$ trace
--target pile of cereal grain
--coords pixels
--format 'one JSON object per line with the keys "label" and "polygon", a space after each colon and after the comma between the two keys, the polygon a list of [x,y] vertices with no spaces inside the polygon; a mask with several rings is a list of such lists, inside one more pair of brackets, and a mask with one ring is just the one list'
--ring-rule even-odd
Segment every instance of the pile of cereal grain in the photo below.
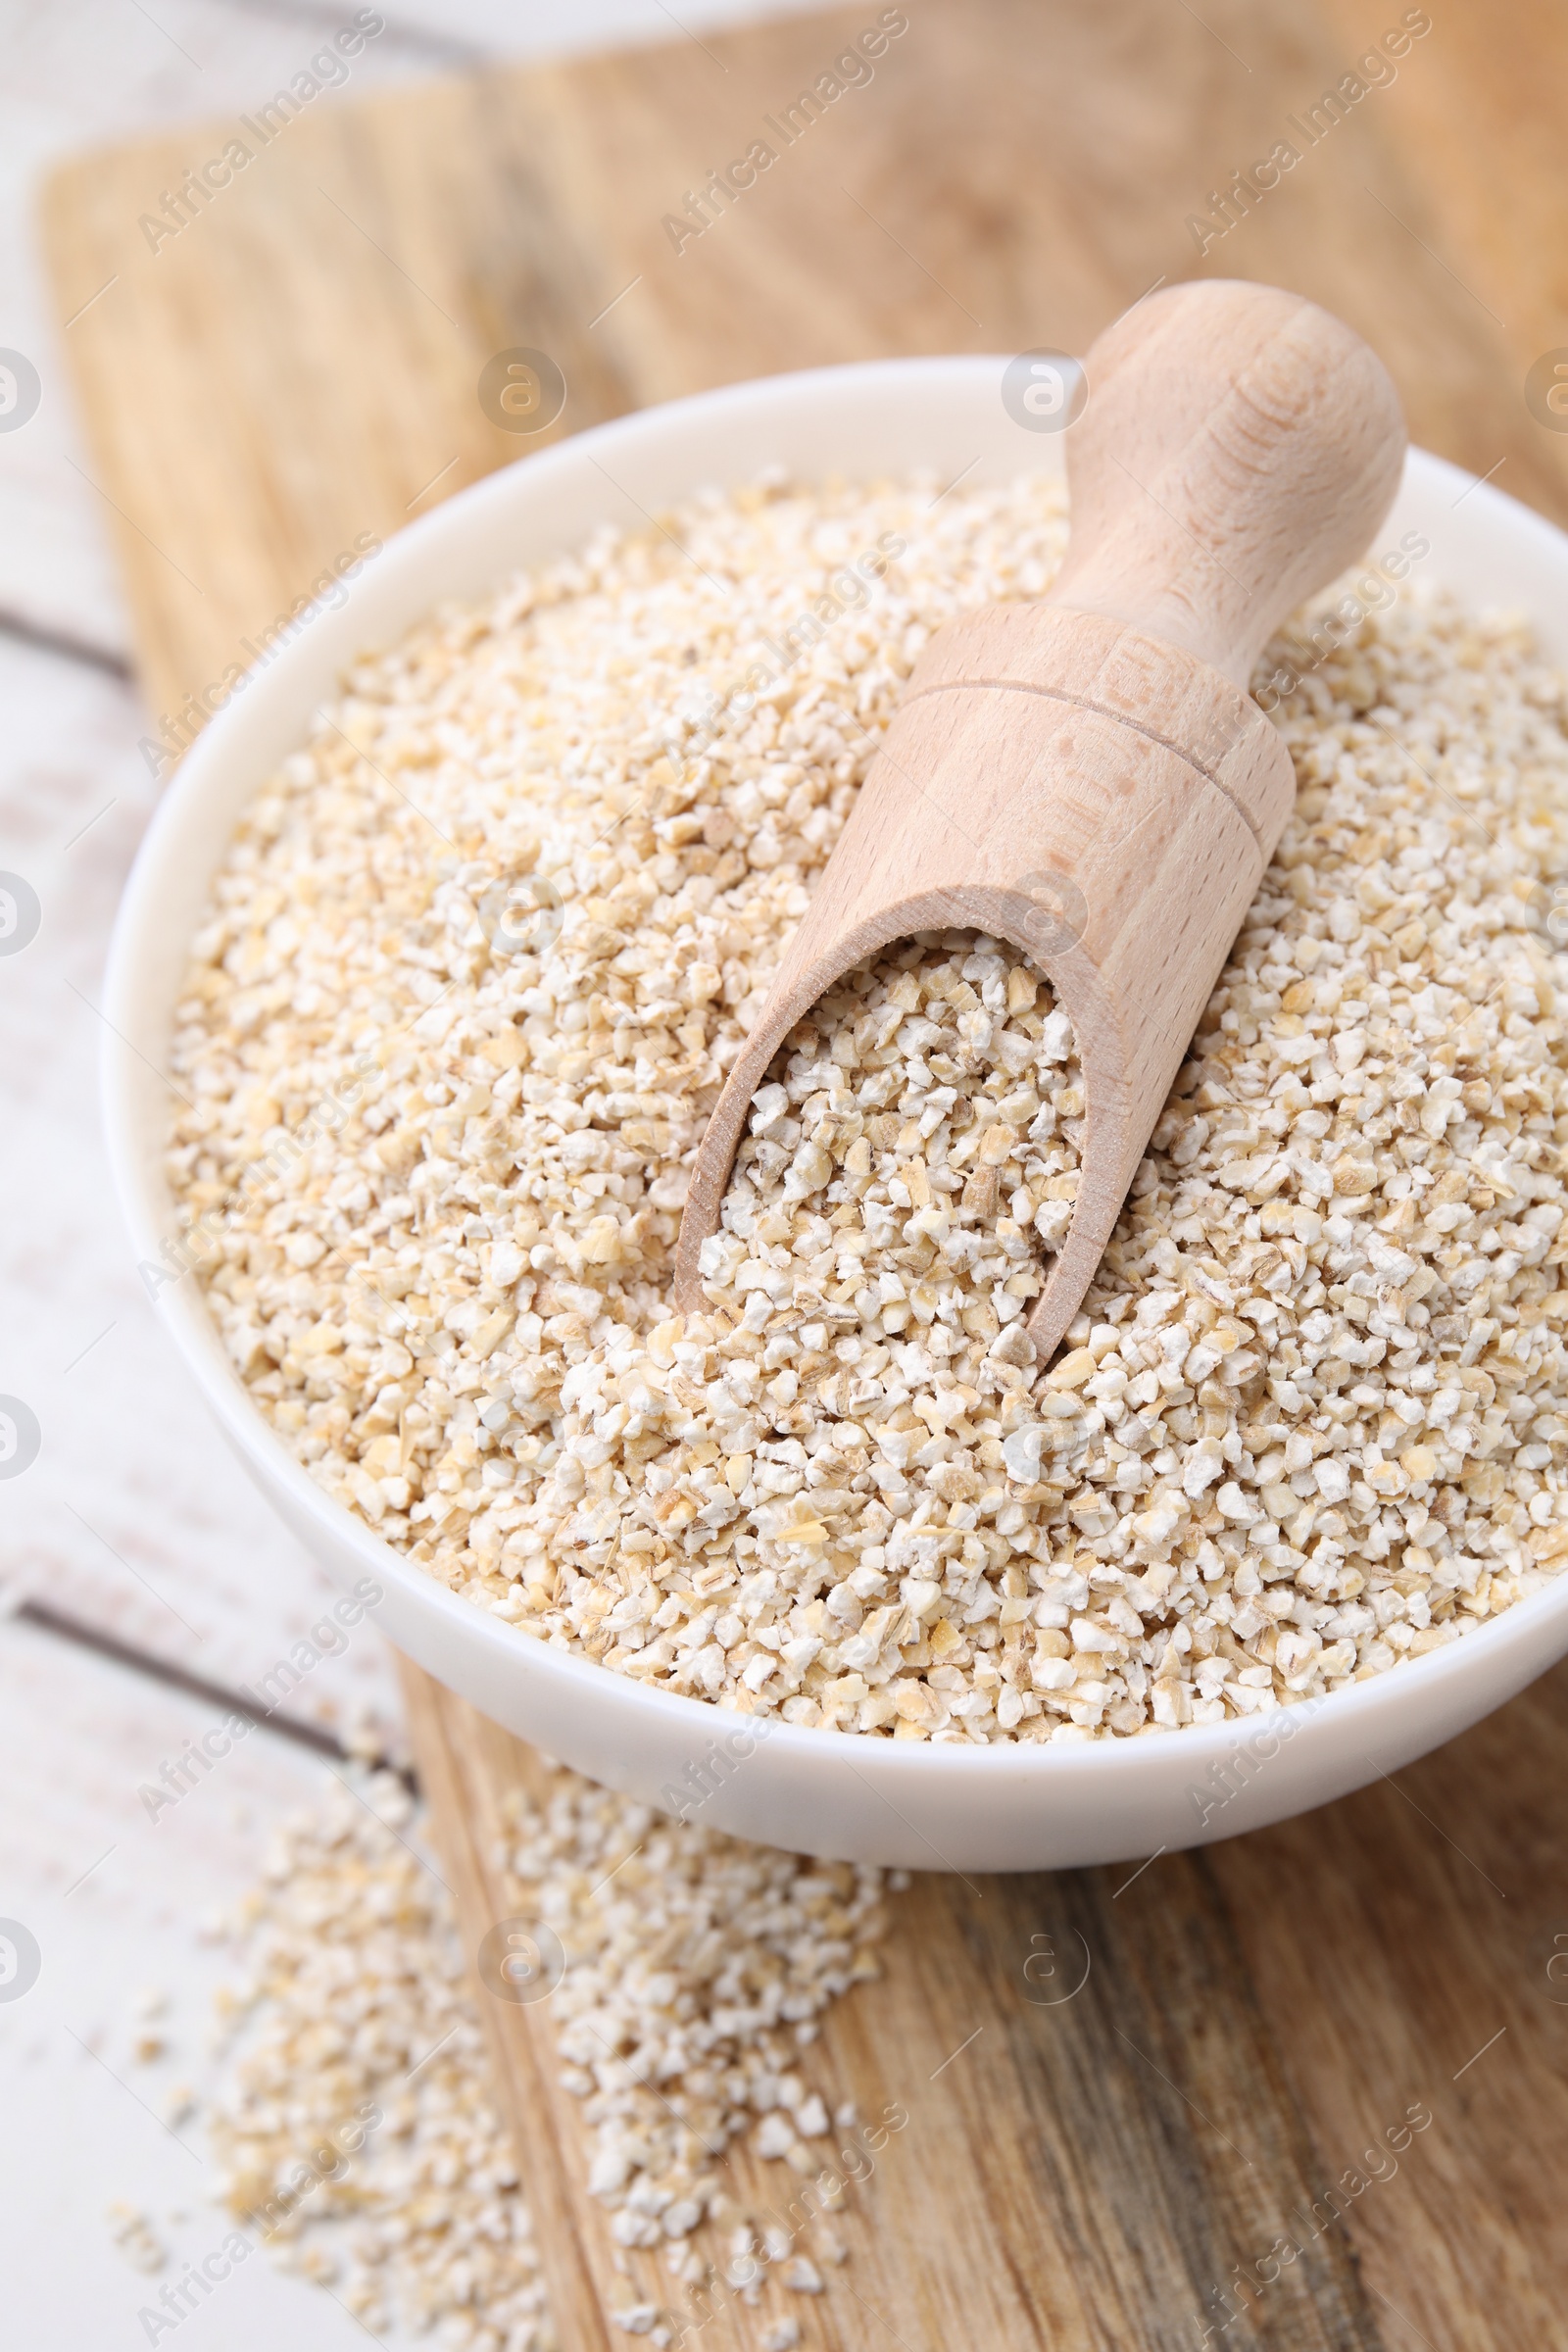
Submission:
{"label": "pile of cereal grain", "polygon": [[[874,1975],[884,1874],[749,1847],[691,1823],[675,1824],[543,1763],[544,1787],[515,1794],[507,1866],[517,1918],[547,1923],[564,1949],[549,1997],[565,2086],[581,2099],[590,2151],[589,2191],[613,2212],[612,2234],[622,2248],[661,2250],[658,2267],[631,2267],[613,2317],[662,2343],[690,2292],[778,2303],[771,2334],[782,2348],[801,2339],[789,2303],[822,2288],[821,2265],[845,2259],[829,2216],[843,2200],[838,2142],[857,2133],[853,2110],[829,2107],[802,2070],[821,2015],[851,1984]],[[368,1784],[372,1805],[344,1788],[286,1829],[232,1931],[248,1972],[220,2004],[231,2052],[208,2120],[223,2201],[283,2265],[332,2291],[373,2333],[399,2320],[467,2352],[553,2352],[556,2340],[506,2129],[489,2095],[485,2047],[443,1888],[414,1848],[420,1827],[401,1783],[384,1774]],[[738,2137],[817,2183],[795,2231],[743,2201],[723,2149]],[[793,2180],[773,2206],[795,2202]]]}
{"label": "pile of cereal grain", "polygon": [[[1275,647],[1298,681],[1279,710],[1301,797],[1179,1078],[1087,1307],[1050,1368],[1028,1362],[1017,1326],[1072,1185],[1073,1086],[1055,1015],[1005,1014],[1010,960],[981,940],[859,975],[836,1029],[801,1046],[844,1080],[761,1110],[749,1189],[732,1200],[703,1316],[668,1314],[670,1257],[691,1152],[921,646],[943,618],[982,600],[1039,594],[1064,542],[1056,491],[1032,483],[943,498],[896,488],[713,497],[427,626],[352,673],[345,699],[253,807],[219,878],[182,1010],[173,1064],[187,1094],[171,1162],[213,1313],[260,1406],[324,1484],[449,1587],[537,1636],[651,1684],[805,1724],[951,1741],[1127,1735],[1310,1697],[1454,1639],[1554,1573],[1567,1549],[1559,1154],[1568,1103],[1548,891],[1568,870],[1565,688],[1518,628],[1426,598],[1366,617],[1336,653]],[[771,1152],[800,1110],[843,1134],[888,1073],[860,1063],[877,990],[907,991],[959,955],[966,1090],[997,1104],[980,1130],[942,1071],[896,1043],[903,1085],[836,1160],[822,1131],[785,1165]],[[1062,1158],[1047,1158],[1004,1105],[1015,1076],[1058,1121]],[[509,886],[539,908],[531,934],[496,916]],[[1005,1129],[1005,1186],[968,1188]]]}
{"label": "pile of cereal grain", "polygon": [[[544,1921],[567,1957],[551,2011],[566,2087],[581,2097],[594,2137],[589,2188],[616,2211],[612,2232],[620,2245],[643,2248],[685,2239],[706,2219],[732,2230],[747,2223],[725,2181],[727,2144],[745,2134],[759,2155],[781,2158],[806,2178],[820,2174],[833,2129],[852,2130],[854,2114],[830,2109],[800,2068],[822,2012],[854,1984],[879,1974],[872,1946],[884,1934],[883,1872],[867,1866],[824,1863],[729,1838],[689,1822],[673,1822],[557,1768],[546,1801],[519,1800],[507,1865],[519,1917]],[[818,2281],[805,2246],[784,2262],[783,2282],[810,2291]]]}
{"label": "pile of cereal grain", "polygon": [[344,1788],[279,1833],[261,1883],[230,1929],[247,1972],[221,1998],[219,2012],[232,2045],[207,2122],[223,2202],[279,2263],[334,2293],[373,2334],[399,2319],[475,2352],[556,2352],[528,2217],[503,2122],[490,2094],[484,2038],[464,1979],[464,1960],[439,1884],[407,1840],[415,1811],[401,1782],[388,1773],[369,1781],[366,1802]]}
{"label": "pile of cereal grain", "polygon": [[994,941],[959,933],[903,948],[847,977],[787,1039],[768,1082],[759,1090],[715,1232],[701,1253],[706,1296],[727,1318],[777,1333],[779,1308],[790,1310],[800,1348],[824,1356],[830,1340],[852,1330],[872,1346],[924,1330],[928,1346],[957,1378],[986,1383],[986,1359],[1001,1332],[1024,1318],[1071,1218],[1084,1123],[1084,1091],[1070,1026],[1035,974]]}

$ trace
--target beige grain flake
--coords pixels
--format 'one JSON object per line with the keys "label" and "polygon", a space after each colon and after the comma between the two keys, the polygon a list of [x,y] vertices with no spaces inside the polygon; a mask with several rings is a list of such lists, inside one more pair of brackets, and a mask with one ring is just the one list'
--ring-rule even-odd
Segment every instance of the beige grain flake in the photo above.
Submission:
{"label": "beige grain flake", "polygon": [[1084,1106],[1066,1025],[1038,977],[987,939],[927,937],[846,982],[774,1064],[705,1268],[709,1312],[669,1313],[670,1258],[691,1153],[921,647],[941,621],[979,603],[1039,595],[1065,544],[1060,490],[1028,481],[943,498],[921,485],[715,493],[430,621],[346,677],[341,701],[255,801],[220,872],[181,1007],[172,1066],[196,1107],[179,1115],[170,1162],[208,1303],[259,1406],[325,1487],[452,1590],[540,1638],[649,1684],[802,1724],[945,1742],[1127,1736],[1298,1702],[1452,1641],[1554,1575],[1567,1551],[1560,1147],[1568,1132],[1558,930],[1568,930],[1568,750],[1563,684],[1520,627],[1422,590],[1348,625],[1337,652],[1287,631],[1264,658],[1290,673],[1276,715],[1298,769],[1298,805],[1194,1041],[1085,1309],[1050,1366],[1032,1362],[1020,1322],[1070,1213]]}

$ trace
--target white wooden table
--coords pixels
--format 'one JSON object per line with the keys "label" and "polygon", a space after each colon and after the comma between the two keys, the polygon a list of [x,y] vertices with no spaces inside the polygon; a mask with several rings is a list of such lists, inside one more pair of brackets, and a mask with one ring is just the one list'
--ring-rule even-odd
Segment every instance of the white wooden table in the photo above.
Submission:
{"label": "white wooden table", "polygon": [[[175,2086],[204,2087],[211,1993],[233,1962],[202,1928],[253,1881],[270,1825],[317,1797],[335,1759],[319,1747],[367,1730],[384,1753],[400,1753],[397,1692],[387,1654],[368,1629],[313,1675],[298,1714],[250,1738],[181,1803],[149,1821],[137,1789],[226,1710],[219,1692],[266,1672],[333,1597],[325,1580],[261,1502],[224,1449],[144,1298],[110,1189],[97,1112],[98,991],[117,898],[157,791],[136,747],[146,728],[98,493],[70,404],[62,345],[37,256],[31,190],[54,157],[179,122],[222,119],[266,101],[355,10],[303,0],[75,0],[50,12],[8,0],[0,11],[0,347],[25,353],[43,381],[38,411],[0,441],[0,869],[26,878],[43,907],[38,935],[0,965],[0,1390],[37,1414],[43,1447],[24,1475],[0,1481],[0,1921],[20,1920],[42,1951],[38,1979],[22,1998],[0,1998],[0,2334],[10,2352],[144,2343],[137,2313],[175,2267],[148,2279],[116,2247],[107,2209],[119,2200],[140,2209],[182,2267],[221,2237],[199,2124],[163,2120]],[[677,18],[658,0],[581,0],[569,14],[541,0],[392,0],[333,106],[373,85],[478,62],[619,40],[694,40],[708,24],[770,13],[765,0],[683,0]],[[359,2325],[319,2291],[254,2262],[181,2326],[182,2349],[247,2352],[286,2340],[312,2352],[365,2343]],[[139,1993],[166,1993],[168,2055],[148,2065],[133,2058]]]}

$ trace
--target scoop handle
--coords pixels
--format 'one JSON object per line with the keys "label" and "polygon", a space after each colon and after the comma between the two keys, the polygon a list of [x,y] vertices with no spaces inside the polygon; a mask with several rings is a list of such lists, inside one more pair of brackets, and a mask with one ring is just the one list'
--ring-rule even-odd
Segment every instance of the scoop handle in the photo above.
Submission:
{"label": "scoop handle", "polygon": [[1182,648],[1245,689],[1259,652],[1287,614],[1365,552],[1396,490],[1406,442],[1397,394],[1382,363],[1352,328],[1300,296],[1245,281],[1205,280],[1177,285],[1145,299],[1099,337],[1086,357],[1087,402],[1066,449],[1073,530],[1068,555],[1045,603],[1106,617]]}

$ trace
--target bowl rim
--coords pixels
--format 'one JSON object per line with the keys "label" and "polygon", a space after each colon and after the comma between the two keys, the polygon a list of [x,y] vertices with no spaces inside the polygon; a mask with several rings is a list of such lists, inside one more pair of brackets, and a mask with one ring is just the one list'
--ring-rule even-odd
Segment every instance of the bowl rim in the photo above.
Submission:
{"label": "bowl rim", "polygon": [[[1332,1690],[1216,1722],[1042,1741],[1002,1738],[982,1745],[907,1740],[802,1726],[643,1684],[500,1618],[448,1589],[319,1486],[266,1420],[229,1360],[199,1286],[180,1279],[162,1285],[153,1301],[201,1396],[234,1449],[267,1491],[280,1487],[299,1520],[318,1526],[327,1542],[311,1555],[337,1580],[324,1555],[346,1549],[370,1574],[504,1672],[519,1667],[590,1701],[663,1725],[683,1723],[699,1742],[740,1723],[805,1762],[849,1764],[864,1777],[901,1785],[958,1774],[1063,1788],[1140,1775],[1150,1764],[1150,1740],[1173,1741],[1193,1780],[1289,1723],[1341,1727],[1348,1741],[1373,1739],[1383,1719],[1499,1670],[1539,1645],[1544,1671],[1557,1651],[1536,1638],[1546,1625],[1568,1625],[1568,1574],[1441,1647]],[[410,569],[466,539],[478,518],[525,486],[542,489],[597,458],[654,441],[667,427],[844,394],[995,383],[1005,355],[956,355],[869,361],[753,379],[672,400],[591,427],[487,474],[393,534],[375,567],[347,582],[342,606],[312,605],[295,637],[264,664],[282,693],[314,652],[312,624],[328,616],[345,637],[351,616],[366,610],[387,559]],[[169,781],[140,844],[115,920],[104,980],[100,1078],[106,1139],[115,1191],[140,1265],[155,1264],[171,1230],[168,1199],[139,1147],[137,1066],[144,1058],[128,1037],[144,943],[155,929],[165,870],[178,861],[188,829],[252,721],[236,692],[208,721]],[[1464,497],[1474,515],[1568,567],[1568,534],[1491,484],[1428,451],[1409,448],[1404,482]],[[1440,1728],[1428,1747],[1453,1735]]]}

